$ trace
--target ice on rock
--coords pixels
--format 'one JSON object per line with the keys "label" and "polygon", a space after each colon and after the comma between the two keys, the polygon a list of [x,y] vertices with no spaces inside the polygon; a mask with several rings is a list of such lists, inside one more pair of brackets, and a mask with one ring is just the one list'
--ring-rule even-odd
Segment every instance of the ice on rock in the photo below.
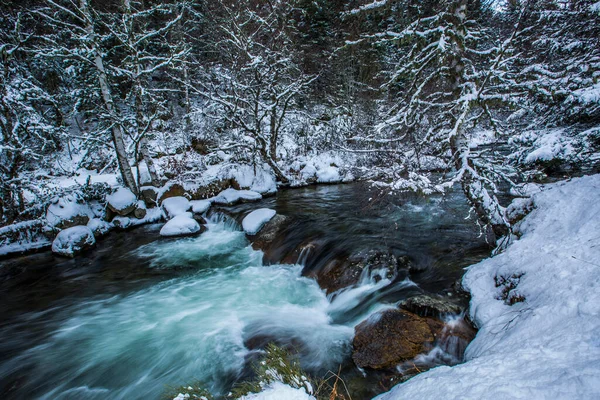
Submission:
{"label": "ice on rock", "polygon": [[107,196],[106,199],[109,208],[118,214],[123,216],[128,214],[134,210],[136,206],[137,202],[137,198],[133,192],[128,189],[124,187],[120,187],[112,194]]}
{"label": "ice on rock", "polygon": [[169,218],[173,218],[174,217],[185,213],[189,211],[192,205],[188,199],[179,195],[178,197],[171,197],[166,199],[162,201],[162,206],[166,213]]}
{"label": "ice on rock", "polygon": [[54,240],[52,244],[52,252],[63,256],[72,257],[94,246],[96,242],[94,235],[91,229],[86,226],[75,226],[61,231]]}
{"label": "ice on rock", "polygon": [[193,218],[191,213],[187,212],[186,213],[180,214],[176,216],[170,220],[161,228],[160,233],[161,236],[169,237],[178,236],[186,236],[195,234],[200,232],[201,228],[200,224]]}
{"label": "ice on rock", "polygon": [[240,201],[256,201],[262,199],[262,195],[260,193],[248,190],[238,190],[230,188],[223,191],[213,199],[213,202],[219,204],[232,204],[236,203]]}
{"label": "ice on rock", "polygon": [[259,232],[262,227],[268,222],[276,215],[276,211],[271,209],[266,208],[262,208],[253,211],[244,218],[242,222],[242,226],[245,232],[250,235],[253,235]]}

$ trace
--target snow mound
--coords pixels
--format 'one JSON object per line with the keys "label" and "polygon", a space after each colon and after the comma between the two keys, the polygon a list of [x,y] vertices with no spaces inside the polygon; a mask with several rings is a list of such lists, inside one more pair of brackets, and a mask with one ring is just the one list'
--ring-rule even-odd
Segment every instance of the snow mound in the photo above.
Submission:
{"label": "snow mound", "polygon": [[253,235],[259,232],[262,227],[268,222],[276,215],[276,211],[271,209],[266,208],[262,208],[253,211],[244,218],[242,222],[242,226],[244,230],[247,234]]}
{"label": "snow mound", "polygon": [[317,182],[324,183],[336,183],[342,180],[339,172],[339,168],[332,166],[328,166],[321,169],[316,172]]}
{"label": "snow mound", "polygon": [[46,218],[47,222],[50,227],[56,227],[60,228],[83,224],[85,224],[95,215],[89,205],[85,204],[79,204],[72,196],[67,196],[65,197],[56,199],[47,209]]}
{"label": "snow mound", "polygon": [[273,382],[261,392],[257,394],[249,394],[238,399],[241,400],[315,400],[315,398],[307,393],[304,388],[297,389],[280,382]]}
{"label": "snow mound", "polygon": [[52,252],[64,256],[73,257],[83,251],[94,246],[96,242],[94,235],[91,229],[86,226],[75,226],[61,231],[54,240],[52,244]]}
{"label": "snow mound", "polygon": [[213,201],[209,200],[196,200],[194,201],[190,201],[193,213],[200,214],[202,214],[207,211],[210,207]]}
{"label": "snow mound", "polygon": [[117,212],[122,215],[126,214],[126,210],[132,211],[137,203],[137,198],[133,192],[128,189],[124,187],[120,187],[112,194],[107,196],[106,200],[109,206],[113,211]]}
{"label": "snow mound", "polygon": [[470,313],[480,330],[465,352],[466,363],[452,367],[438,367],[397,386],[376,399],[389,400],[412,398],[477,399],[585,399],[600,398],[600,270],[600,239],[598,232],[600,221],[600,174],[546,186],[546,190],[532,195],[536,208],[515,227],[522,233],[521,239],[512,243],[505,252],[470,267],[462,282],[472,295]]}
{"label": "snow mound", "polygon": [[181,214],[176,216],[170,220],[162,227],[160,231],[160,235],[165,237],[182,236],[192,235],[200,232],[201,228],[199,224],[196,220],[192,218],[192,214],[188,212],[188,213]]}
{"label": "snow mound", "polygon": [[220,194],[213,198],[213,202],[219,204],[232,204],[236,203],[240,201],[256,201],[262,199],[262,195],[258,192],[247,190],[238,190],[230,188],[223,191]]}
{"label": "snow mound", "polygon": [[163,199],[162,206],[168,217],[171,218],[175,217],[175,216],[183,214],[190,210],[192,205],[188,199],[179,195],[178,197],[171,197],[164,200]]}

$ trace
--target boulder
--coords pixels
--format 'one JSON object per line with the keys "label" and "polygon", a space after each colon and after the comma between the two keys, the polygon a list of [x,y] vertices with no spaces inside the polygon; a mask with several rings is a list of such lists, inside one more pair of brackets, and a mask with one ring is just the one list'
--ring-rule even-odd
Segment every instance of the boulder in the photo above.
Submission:
{"label": "boulder", "polygon": [[261,208],[251,212],[243,219],[242,223],[242,227],[245,233],[249,235],[256,235],[263,227],[267,223],[276,215],[276,211],[271,209],[265,208]]}
{"label": "boulder", "polygon": [[209,210],[210,207],[212,203],[210,200],[194,200],[190,201],[192,208],[192,212],[196,214],[202,214]]}
{"label": "boulder", "polygon": [[434,331],[438,332],[444,327],[441,322],[426,319],[405,311],[393,309],[375,314],[355,328],[355,336],[353,342],[353,349],[352,358],[358,367],[380,370],[391,369],[403,362],[414,358],[432,348],[436,338]]}
{"label": "boulder", "polygon": [[125,216],[129,214],[134,211],[137,205],[137,198],[133,192],[128,189],[124,187],[120,187],[120,188],[110,195],[106,197],[107,205],[110,210],[120,216]]}
{"label": "boulder", "polygon": [[48,224],[51,228],[61,230],[80,225],[86,225],[89,221],[93,213],[91,209],[88,205],[78,203],[75,198],[69,196],[61,198],[55,198],[48,208],[46,214],[46,219]]}
{"label": "boulder", "polygon": [[238,190],[230,188],[223,191],[216,196],[213,200],[214,203],[224,205],[232,205],[239,202],[246,202],[257,201],[262,199],[262,195],[260,193],[248,190]]}
{"label": "boulder", "polygon": [[283,228],[289,224],[290,218],[284,215],[278,214],[271,218],[268,222],[264,224],[257,234],[250,237],[253,249],[257,250],[261,250],[267,255],[271,246],[283,229]]}
{"label": "boulder", "polygon": [[193,218],[191,213],[185,213],[176,216],[170,220],[161,228],[160,235],[166,237],[185,236],[189,236],[198,234],[202,232],[203,230],[200,224]]}
{"label": "boulder", "polygon": [[69,257],[73,257],[95,246],[96,242],[94,235],[91,229],[86,226],[77,226],[68,228],[60,232],[54,240],[52,244],[52,252],[58,255]]}
{"label": "boulder", "polygon": [[97,238],[101,237],[105,235],[114,228],[114,225],[103,220],[98,218],[93,218],[87,223],[87,227],[91,229],[95,237]]}
{"label": "boulder", "polygon": [[194,188],[190,188],[188,191],[189,195],[192,200],[202,200],[210,198],[230,188],[237,190],[241,187],[235,179],[221,179],[209,183],[205,185],[198,186]]}
{"label": "boulder", "polygon": [[172,183],[167,186],[163,187],[158,196],[158,204],[162,204],[165,199],[173,197],[179,197],[183,196],[187,193],[184,188],[181,184],[177,183]]}
{"label": "boulder", "polygon": [[181,196],[171,197],[164,200],[161,205],[166,213],[168,218],[173,218],[176,216],[187,213],[191,208],[192,206],[189,200],[185,197]]}
{"label": "boulder", "polygon": [[410,312],[418,315],[422,317],[432,317],[440,319],[452,315],[458,315],[464,310],[458,305],[442,297],[424,294],[406,299],[399,304],[399,307]]}
{"label": "boulder", "polygon": [[152,208],[158,206],[158,191],[159,191],[156,187],[150,186],[144,186],[140,188],[140,197],[144,202],[147,208]]}

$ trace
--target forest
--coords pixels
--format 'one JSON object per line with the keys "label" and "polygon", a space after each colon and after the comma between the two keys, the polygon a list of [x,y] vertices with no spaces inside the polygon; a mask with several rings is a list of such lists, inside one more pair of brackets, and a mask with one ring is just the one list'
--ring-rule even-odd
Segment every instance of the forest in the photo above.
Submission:
{"label": "forest", "polygon": [[[264,264],[302,264],[301,275],[317,281],[331,307],[352,296],[357,302],[336,316],[329,311],[327,330],[337,323],[353,332],[342,339],[331,333],[325,343],[354,343],[331,359],[341,365],[326,368],[309,357],[326,350],[300,346],[299,364],[272,380],[267,369],[259,386],[240,394],[242,399],[365,399],[391,389],[393,378],[364,374],[381,387],[377,390],[340,388],[363,368],[357,355],[367,315],[414,295],[393,296],[410,279],[425,292],[457,296],[450,281],[461,280],[472,301],[458,313],[481,334],[451,362],[439,357],[421,369],[457,364],[481,354],[493,315],[511,326],[512,320],[482,299],[484,294],[505,307],[522,307],[550,290],[536,283],[528,294],[526,286],[552,257],[530,260],[532,249],[582,245],[586,251],[565,262],[581,259],[591,269],[573,282],[598,282],[594,227],[600,168],[600,1],[585,0],[0,0],[0,258],[8,260],[0,275],[7,283],[4,311],[11,319],[39,309],[20,309],[11,298],[36,277],[41,265],[66,263],[79,272],[78,255],[110,263],[89,250],[98,243],[98,253],[127,241],[138,250],[169,239],[174,249],[157,249],[145,267],[158,261],[176,270],[206,263],[217,269],[237,258],[255,259],[241,250],[249,246],[264,253]],[[153,398],[161,395],[160,385],[182,383],[173,377],[202,379],[204,387],[196,394],[175,393],[171,398],[218,398],[246,378],[241,368],[202,375],[185,368],[140,393],[111,388],[107,395],[68,391],[70,383],[51,390],[20,375],[10,348],[0,348],[0,395],[19,398],[28,391],[41,398]],[[422,240],[452,226],[453,235],[471,229],[469,239],[452,235],[455,244],[423,251],[434,242],[393,236],[371,243],[346,225],[327,226],[328,217],[342,224],[340,215],[356,215],[352,203],[364,213],[364,231],[415,230]],[[433,234],[421,231],[416,219],[403,226],[392,210],[413,203],[431,217],[435,198],[445,207]],[[462,272],[443,273],[424,284],[412,275],[427,256],[440,262],[458,246],[451,264]],[[224,262],[212,255],[210,235],[235,236],[241,249]],[[534,389],[535,396],[590,398],[599,388],[586,380],[581,389]],[[420,391],[423,380],[383,399],[448,397],[442,392]],[[312,376],[331,369],[325,397],[306,380],[300,366]],[[291,336],[269,343],[267,358],[286,359]],[[199,234],[208,247],[195,264],[184,241]],[[478,283],[474,273],[461,271],[489,256],[487,284]],[[312,208],[322,210],[309,215],[326,231],[326,245],[299,215]],[[459,398],[505,398],[477,392],[463,387],[454,391]],[[140,282],[162,273],[145,271],[114,279]],[[349,243],[372,251],[358,261]],[[588,365],[598,362],[598,351],[588,351]],[[572,224],[573,230],[556,237],[548,235]],[[478,300],[492,308],[476,316]],[[165,221],[160,233],[142,230]],[[96,294],[107,295],[112,284],[105,282]],[[339,258],[340,271],[331,269],[333,253]],[[248,214],[252,200],[266,206]],[[407,379],[418,374],[395,365]],[[342,284],[352,271],[363,278]],[[179,265],[164,261],[178,252]],[[84,378],[72,387],[93,387]],[[394,272],[390,274],[386,257],[393,257]],[[507,269],[502,257],[509,258],[515,270]],[[275,397],[250,394],[264,389]],[[398,249],[409,244],[416,246],[411,252]],[[549,223],[546,216],[555,214],[558,222]],[[385,292],[382,281],[397,289]],[[124,297],[134,287],[118,289]],[[69,298],[66,291],[51,302]],[[586,322],[599,320],[595,310]],[[304,379],[284,378],[286,372]],[[11,335],[14,324],[0,335]],[[580,200],[565,196],[580,192]],[[389,218],[382,227],[376,218]],[[160,279],[181,279],[168,274]]]}

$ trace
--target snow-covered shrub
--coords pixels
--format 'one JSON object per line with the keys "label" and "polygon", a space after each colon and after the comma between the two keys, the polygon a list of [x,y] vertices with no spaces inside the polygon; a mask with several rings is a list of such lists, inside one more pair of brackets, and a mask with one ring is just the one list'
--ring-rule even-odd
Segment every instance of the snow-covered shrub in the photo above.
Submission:
{"label": "snow-covered shrub", "polygon": [[233,397],[236,398],[242,397],[250,393],[258,393],[273,383],[278,382],[285,384],[293,388],[299,389],[303,389],[309,394],[314,394],[313,384],[301,368],[298,360],[288,351],[271,343],[266,347],[265,352],[264,359],[258,363],[255,367],[256,378],[251,381],[242,383],[238,385],[232,391]]}

